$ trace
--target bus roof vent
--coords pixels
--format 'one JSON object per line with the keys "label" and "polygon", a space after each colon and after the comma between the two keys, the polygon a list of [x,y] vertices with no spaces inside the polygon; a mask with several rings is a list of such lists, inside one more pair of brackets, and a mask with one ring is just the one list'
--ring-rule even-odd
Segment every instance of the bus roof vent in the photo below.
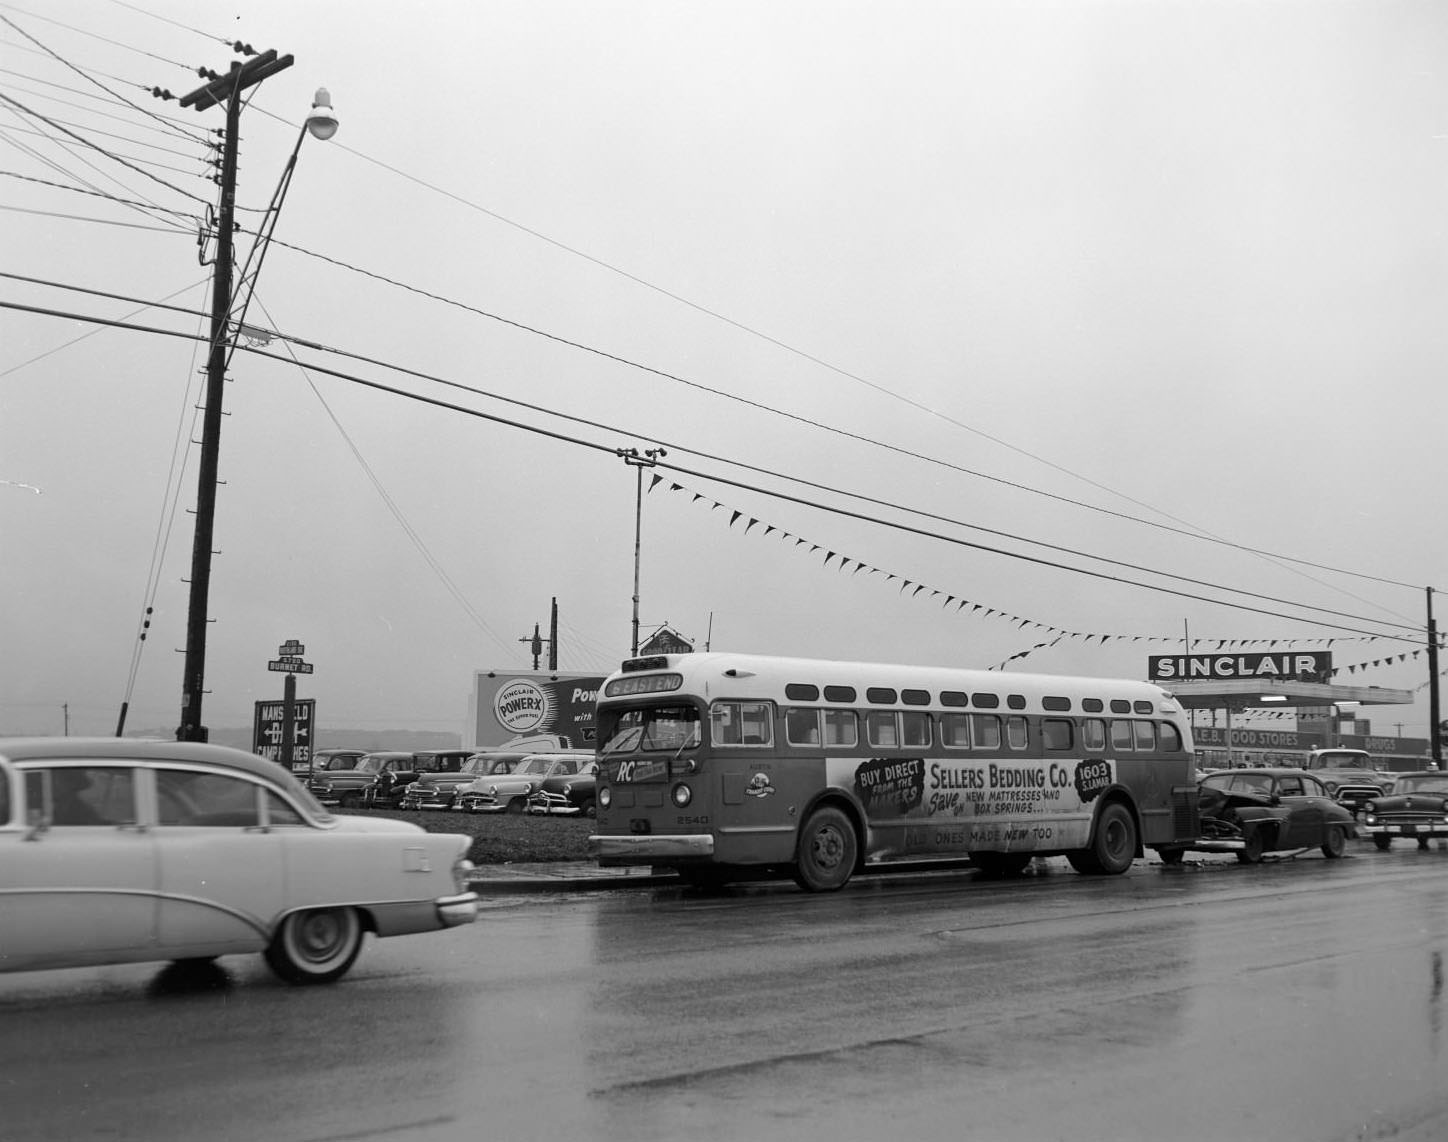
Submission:
{"label": "bus roof vent", "polygon": [[629,659],[622,662],[620,669],[624,673],[664,669],[668,667],[668,656],[659,655]]}

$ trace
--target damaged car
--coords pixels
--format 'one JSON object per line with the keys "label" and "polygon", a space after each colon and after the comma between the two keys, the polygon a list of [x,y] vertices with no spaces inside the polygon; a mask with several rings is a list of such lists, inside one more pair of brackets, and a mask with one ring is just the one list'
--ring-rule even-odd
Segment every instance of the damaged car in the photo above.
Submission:
{"label": "damaged car", "polygon": [[1330,860],[1343,857],[1347,840],[1358,836],[1354,813],[1336,800],[1321,781],[1300,769],[1286,768],[1233,769],[1209,775],[1198,784],[1201,837],[1190,848],[1200,851],[1233,852],[1240,862],[1258,864],[1266,853],[1285,853],[1317,848]]}

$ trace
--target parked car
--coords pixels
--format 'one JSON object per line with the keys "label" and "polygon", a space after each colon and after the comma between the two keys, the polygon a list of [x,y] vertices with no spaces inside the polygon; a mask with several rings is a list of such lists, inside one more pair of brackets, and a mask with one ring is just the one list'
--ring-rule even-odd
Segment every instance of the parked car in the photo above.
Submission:
{"label": "parked car", "polygon": [[545,778],[528,800],[528,812],[535,814],[596,817],[596,762],[590,761],[573,774],[556,773]]}
{"label": "parked car", "polygon": [[305,774],[310,778],[315,772],[328,770],[339,771],[354,768],[357,760],[364,756],[366,751],[360,749],[340,748],[328,748],[314,751],[306,763],[295,763],[292,768],[293,773],[298,775]]}
{"label": "parked car", "polygon": [[277,976],[294,983],[328,983],[349,971],[369,931],[381,937],[437,930],[474,921],[479,899],[466,888],[470,837],[426,832],[407,822],[331,816],[285,769],[249,753],[209,744],[60,737],[0,741],[0,972],[163,960],[206,961],[225,955],[260,952]]}
{"label": "parked car", "polygon": [[1391,786],[1396,774],[1375,768],[1373,757],[1364,750],[1341,748],[1311,750],[1304,759],[1303,767],[1323,783],[1330,795],[1356,812],[1361,810],[1370,799],[1383,795]]}
{"label": "parked car", "polygon": [[1363,834],[1371,837],[1378,850],[1388,850],[1394,838],[1416,839],[1419,849],[1428,849],[1432,838],[1448,838],[1448,772],[1432,770],[1397,774],[1391,793],[1368,801],[1363,817]]}
{"label": "parked car", "polygon": [[556,775],[573,776],[594,757],[593,752],[580,750],[566,753],[530,754],[521,761],[511,774],[477,780],[458,795],[456,803],[458,808],[475,813],[525,812],[529,799],[548,777]]}
{"label": "parked car", "polygon": [[399,807],[406,810],[446,810],[454,808],[458,792],[481,778],[508,773],[527,754],[517,753],[500,754],[477,752],[467,757],[457,771],[420,772],[404,790]]}
{"label": "parked car", "polygon": [[352,768],[330,769],[314,773],[306,785],[322,805],[335,805],[344,809],[361,807],[364,791],[384,772],[391,772],[404,769],[410,771],[413,763],[413,753],[398,751],[379,751],[366,753],[354,762]]}
{"label": "parked car", "polygon": [[384,766],[362,792],[362,805],[371,808],[399,808],[408,786],[422,774],[443,773],[457,773],[470,755],[471,751],[458,749],[419,751],[409,754],[410,762]]}
{"label": "parked car", "polygon": [[[1226,770],[1206,776],[1197,786],[1202,836],[1188,848],[1203,851],[1234,852],[1243,863],[1258,863],[1266,852],[1279,852],[1318,847],[1328,859],[1342,857],[1347,840],[1358,835],[1353,813],[1331,796],[1322,782],[1299,768],[1259,768]],[[1181,858],[1180,851],[1166,850],[1160,855],[1171,864]]]}

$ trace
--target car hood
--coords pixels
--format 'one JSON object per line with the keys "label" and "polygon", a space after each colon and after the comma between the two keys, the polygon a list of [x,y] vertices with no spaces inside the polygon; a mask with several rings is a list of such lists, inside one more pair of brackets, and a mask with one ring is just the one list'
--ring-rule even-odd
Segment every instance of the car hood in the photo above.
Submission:
{"label": "car hood", "polygon": [[1424,812],[1448,811],[1448,797],[1439,793],[1412,793],[1400,795],[1373,798],[1371,804],[1375,811],[1380,814],[1405,811]]}
{"label": "car hood", "polygon": [[425,834],[426,830],[414,823],[383,817],[339,816],[332,819],[335,823],[335,831],[347,833],[362,833]]}

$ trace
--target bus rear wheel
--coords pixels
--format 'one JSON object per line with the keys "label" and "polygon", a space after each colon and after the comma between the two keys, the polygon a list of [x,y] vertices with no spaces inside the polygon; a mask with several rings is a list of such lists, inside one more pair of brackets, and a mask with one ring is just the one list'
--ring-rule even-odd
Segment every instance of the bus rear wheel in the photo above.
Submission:
{"label": "bus rear wheel", "polygon": [[837,891],[845,885],[853,874],[858,854],[858,841],[851,821],[842,810],[825,805],[810,814],[799,834],[793,876],[797,884],[806,891],[815,892]]}
{"label": "bus rear wheel", "polygon": [[1089,875],[1117,875],[1125,872],[1133,862],[1137,846],[1137,833],[1134,819],[1128,809],[1118,801],[1104,806],[1099,814],[1091,841],[1087,848],[1067,853],[1068,861],[1077,872]]}

